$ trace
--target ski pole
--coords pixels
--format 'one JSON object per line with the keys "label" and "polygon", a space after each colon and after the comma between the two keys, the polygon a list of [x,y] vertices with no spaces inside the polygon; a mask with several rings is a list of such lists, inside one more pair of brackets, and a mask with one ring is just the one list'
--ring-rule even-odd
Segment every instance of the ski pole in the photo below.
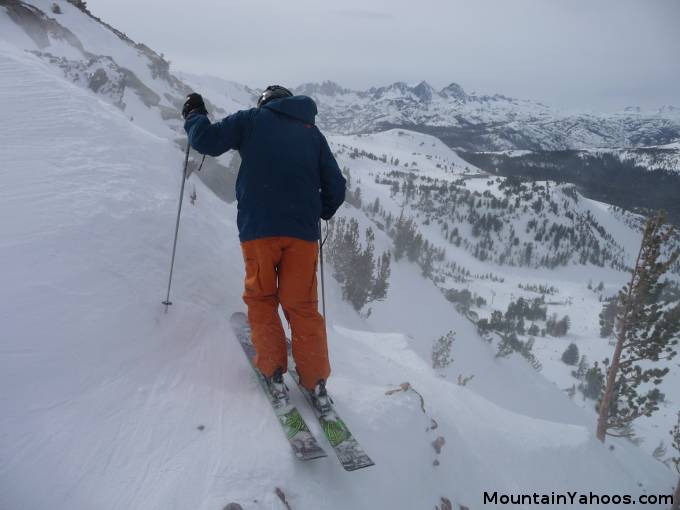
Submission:
{"label": "ski pole", "polygon": [[322,291],[322,313],[325,323],[326,321],[326,316],[325,293],[324,267],[323,246],[326,240],[322,238],[321,231],[321,220],[319,220],[319,236],[320,234],[319,242],[320,264],[321,289]]}
{"label": "ski pole", "polygon": [[182,177],[176,223],[173,245],[169,277],[166,299],[161,303],[165,305],[165,313],[167,313],[169,306],[173,304],[170,300],[170,295],[173,272],[176,250],[182,204],[185,183],[187,176],[188,163],[190,148],[188,140],[185,154],[183,174]]}

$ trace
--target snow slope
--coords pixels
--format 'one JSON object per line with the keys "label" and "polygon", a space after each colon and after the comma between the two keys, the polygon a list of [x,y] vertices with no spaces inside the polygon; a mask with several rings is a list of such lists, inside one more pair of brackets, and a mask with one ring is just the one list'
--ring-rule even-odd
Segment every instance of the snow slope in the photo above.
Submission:
{"label": "snow slope", "polygon": [[258,92],[250,87],[231,81],[222,79],[217,77],[192,74],[191,73],[179,72],[177,76],[194,90],[199,91],[204,97],[209,98],[227,112],[231,113],[237,110],[251,108],[255,105],[258,97]]}
{"label": "snow slope", "polygon": [[[339,290],[329,281],[330,339],[335,374],[329,385],[343,416],[377,463],[376,467],[349,475],[331,458],[304,465],[294,460],[228,326],[228,312],[241,308],[242,270],[235,226],[235,207],[221,202],[197,182],[198,198],[195,208],[185,202],[177,260],[173,307],[166,316],[160,303],[164,293],[182,156],[172,143],[131,124],[121,111],[56,75],[45,61],[3,45],[0,49],[0,94],[5,100],[0,149],[4,170],[0,201],[0,224],[0,265],[4,270],[0,296],[3,332],[0,348],[0,478],[0,509],[219,509],[236,500],[246,509],[284,508],[272,491],[280,486],[294,509],[432,508],[442,496],[477,509],[482,490],[516,491],[589,490],[632,494],[668,492],[672,480],[666,468],[624,444],[613,454],[596,442],[580,410],[516,360],[494,362],[469,326],[410,264],[398,270],[388,299],[367,323],[337,298]],[[459,387],[437,376],[417,352],[436,331],[457,328],[466,346],[459,355],[479,377],[481,389]],[[424,396],[428,416],[422,414],[414,393],[384,394],[406,380]],[[522,390],[512,398],[494,397],[492,389],[513,384]],[[447,439],[440,456],[429,445],[438,435]],[[409,293],[423,296],[419,307],[406,300]],[[426,432],[430,416],[436,419],[440,428]]]}
{"label": "snow slope", "polygon": [[618,158],[623,162],[629,162],[651,171],[661,170],[672,174],[676,174],[680,175],[680,142],[676,142],[664,145],[644,147],[632,149],[622,149],[618,150],[604,149],[593,149],[584,151],[584,153],[597,156],[601,154],[610,154]]}
{"label": "snow slope", "polygon": [[[571,374],[575,367],[565,365],[560,357],[572,341],[590,364],[611,357],[613,348],[606,339],[600,338],[599,314],[602,308],[602,299],[615,295],[631,276],[618,265],[632,265],[640,243],[639,217],[582,196],[570,186],[537,181],[520,193],[514,190],[507,205],[502,205],[505,178],[490,177],[466,162],[464,167],[439,147],[441,142],[433,137],[402,130],[391,130],[382,133],[348,136],[334,135],[329,138],[341,166],[349,170],[353,185],[360,188],[364,212],[373,219],[365,224],[379,231],[385,228],[385,215],[413,217],[418,232],[433,246],[444,251],[443,261],[436,263],[431,279],[433,289],[467,291],[485,301],[482,306],[472,306],[470,318],[489,318],[494,310],[504,312],[512,301],[544,297],[548,314],[569,315],[572,326],[567,336],[558,338],[547,335],[524,335],[523,340],[533,337],[535,355],[542,366],[539,379],[551,381],[558,388],[566,391],[579,382]],[[660,388],[667,400],[653,417],[638,420],[636,428],[642,441],[641,448],[650,454],[662,442],[669,445],[669,431],[676,420],[680,383],[680,371],[676,359],[667,364],[671,371]],[[591,239],[616,254],[615,259],[600,266],[579,261],[577,241],[557,245],[547,237],[539,242],[529,227],[532,221],[569,225],[572,221],[581,239]],[[474,216],[492,215],[500,222],[498,231],[473,235],[467,204],[456,202],[464,193],[451,191],[441,196],[432,190],[427,196],[423,190],[430,186],[440,187],[443,182],[456,189],[476,193],[473,206]],[[515,248],[509,230],[519,239],[518,246],[530,241],[537,261],[545,255],[555,256],[556,248],[575,255],[554,268],[539,262],[527,264],[508,256],[505,263],[498,263],[499,255]],[[488,382],[475,376],[472,385],[492,401],[498,395],[501,402],[513,397],[507,393],[526,391],[513,382],[506,387],[483,388]],[[449,376],[478,374],[456,356],[460,344],[454,343],[454,363]],[[577,393],[572,401],[586,410],[585,423],[595,422],[594,403]],[[467,242],[482,239],[491,243],[485,259],[481,259]],[[455,244],[445,235],[455,228],[462,233],[463,243]],[[423,188],[407,200],[403,193],[407,182],[414,183],[413,189]],[[387,321],[393,301],[385,308],[379,304],[370,317],[383,313]],[[530,208],[540,194],[545,205],[539,213]],[[418,348],[423,359],[430,355],[431,342]],[[401,183],[401,191],[395,194],[389,183],[395,180]],[[529,290],[529,286],[551,288],[550,293]],[[484,356],[474,358],[472,366],[484,366]],[[379,201],[380,215],[370,211],[375,200]],[[415,292],[405,291],[405,303],[410,303]],[[432,331],[429,335],[432,341],[445,333]],[[509,381],[513,374],[499,376],[499,381]],[[393,273],[392,279],[399,278],[402,265]],[[396,318],[399,327],[408,330],[409,326]],[[542,402],[535,407],[546,410],[550,405]],[[675,282],[679,279],[677,272],[670,276]],[[532,185],[538,193],[527,194]],[[404,174],[403,178],[394,177],[393,172]],[[496,355],[493,348],[486,356]],[[488,204],[494,196],[498,202]],[[547,204],[555,205],[554,212]],[[601,290],[595,289],[602,282]]]}
{"label": "snow slope", "polygon": [[[154,133],[169,138],[177,135],[181,128],[181,119],[177,111],[189,88],[169,72],[169,62],[146,46],[130,40],[127,36],[64,0],[33,0],[29,2],[2,0],[0,4],[0,40],[35,54],[50,64],[52,72],[96,93],[104,100],[124,111],[129,120]],[[60,13],[53,12],[53,5],[58,5]]]}

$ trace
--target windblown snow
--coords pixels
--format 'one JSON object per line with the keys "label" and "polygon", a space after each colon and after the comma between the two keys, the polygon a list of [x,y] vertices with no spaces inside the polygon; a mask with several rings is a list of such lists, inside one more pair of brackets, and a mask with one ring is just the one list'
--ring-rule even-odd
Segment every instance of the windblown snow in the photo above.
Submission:
{"label": "windblown snow", "polygon": [[[287,508],[274,492],[279,487],[294,510],[387,509],[433,508],[445,498],[471,509],[481,509],[483,491],[511,494],[573,491],[631,495],[671,493],[674,474],[642,449],[620,440],[604,446],[595,440],[593,412],[571,401],[550,375],[536,371],[520,358],[496,359],[494,346],[481,339],[475,327],[412,262],[394,262],[387,299],[373,304],[370,316],[357,314],[343,299],[337,282],[327,276],[328,326],[333,374],[328,385],[340,414],[377,465],[349,474],[331,457],[307,463],[296,461],[229,326],[229,314],[245,308],[241,300],[243,271],[235,221],[236,211],[191,176],[197,197],[194,205],[184,197],[171,306],[167,314],[161,304],[166,288],[183,156],[173,139],[177,132],[161,125],[158,111],[139,103],[133,111],[150,113],[143,123],[91,89],[75,84],[44,57],[23,51],[30,44],[7,17],[0,2],[0,95],[3,99],[0,153],[3,181],[0,190],[0,304],[0,508],[11,510],[169,510],[220,510],[235,501],[246,510]],[[340,158],[366,185],[367,196],[389,198],[368,177],[376,168],[349,161],[350,147],[417,162],[423,177],[450,178],[478,174],[437,138],[398,130],[364,137],[333,137],[333,147],[347,150]],[[125,54],[120,38],[108,39],[107,30],[64,1],[59,3],[65,13],[59,19],[88,44],[100,39],[98,51],[115,56],[117,64],[143,75],[140,53]],[[429,363],[433,340],[455,330],[454,363],[444,371],[434,371]],[[311,412],[296,389],[291,392],[315,436],[323,437]],[[376,224],[360,209],[345,204],[339,214],[358,219],[363,229]],[[392,239],[376,228],[376,251],[391,249]],[[576,289],[575,268],[559,273]],[[469,266],[479,263],[462,249],[455,253]],[[457,375],[475,375],[467,386],[456,384]],[[497,298],[508,301],[509,283]],[[622,229],[604,210],[600,214]],[[619,277],[610,272],[612,289]],[[35,2],[47,11],[50,2]]]}

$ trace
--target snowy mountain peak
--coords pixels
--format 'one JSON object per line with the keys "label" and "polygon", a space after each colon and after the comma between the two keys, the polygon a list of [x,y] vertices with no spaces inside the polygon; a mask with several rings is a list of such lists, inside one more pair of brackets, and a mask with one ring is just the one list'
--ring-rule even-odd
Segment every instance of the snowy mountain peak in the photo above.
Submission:
{"label": "snowy mountain peak", "polygon": [[440,90],[440,94],[444,97],[456,100],[465,101],[468,96],[464,90],[458,83],[452,83]]}
{"label": "snowy mountain peak", "polygon": [[431,100],[433,96],[436,92],[434,88],[430,84],[425,81],[422,81],[412,89],[413,92],[417,97],[426,102]]}
{"label": "snowy mountain peak", "polygon": [[298,94],[313,96],[320,95],[334,97],[337,95],[347,94],[352,91],[341,86],[335,82],[326,80],[321,83],[305,83],[295,88],[294,91]]}
{"label": "snowy mountain peak", "polygon": [[386,86],[376,88],[374,87],[370,88],[368,92],[369,92],[374,100],[378,100],[386,98],[394,98],[406,96],[412,91],[408,84],[402,81],[398,81]]}
{"label": "snowy mountain peak", "polygon": [[663,115],[663,114],[680,115],[680,107],[673,105],[665,105],[660,108],[659,108],[658,112]]}

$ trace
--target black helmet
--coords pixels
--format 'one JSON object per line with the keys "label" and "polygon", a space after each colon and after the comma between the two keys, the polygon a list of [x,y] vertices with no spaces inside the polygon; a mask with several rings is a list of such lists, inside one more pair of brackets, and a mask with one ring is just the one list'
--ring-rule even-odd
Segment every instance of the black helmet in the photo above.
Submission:
{"label": "black helmet", "polygon": [[273,100],[293,96],[292,92],[285,88],[279,85],[270,85],[263,91],[258,100],[257,105],[258,108]]}

